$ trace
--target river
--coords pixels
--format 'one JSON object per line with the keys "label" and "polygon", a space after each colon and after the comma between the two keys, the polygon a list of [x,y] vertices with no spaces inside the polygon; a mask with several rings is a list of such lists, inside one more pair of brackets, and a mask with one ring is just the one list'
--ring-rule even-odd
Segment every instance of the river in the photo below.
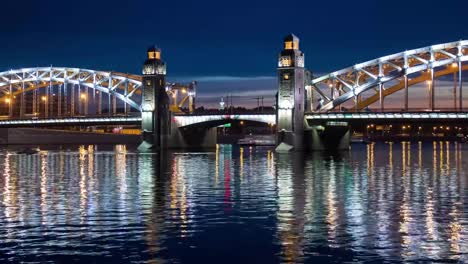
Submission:
{"label": "river", "polygon": [[237,263],[327,263],[358,262],[362,263],[435,262],[468,262],[468,145],[450,142],[418,143],[418,142],[354,144],[350,151],[337,153],[277,154],[269,148],[222,145],[209,152],[169,152],[162,155],[137,153],[135,146],[73,146],[63,147],[43,146],[38,154],[18,154],[12,147],[0,149],[0,263]]}

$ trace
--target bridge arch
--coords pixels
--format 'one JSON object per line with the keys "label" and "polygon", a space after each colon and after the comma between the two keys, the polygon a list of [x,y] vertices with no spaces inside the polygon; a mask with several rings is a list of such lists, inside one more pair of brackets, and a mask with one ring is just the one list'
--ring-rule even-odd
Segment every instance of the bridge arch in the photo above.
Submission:
{"label": "bridge arch", "polygon": [[54,67],[41,67],[39,68],[27,68],[2,72],[0,74],[0,87],[1,99],[37,89],[43,88],[54,85],[65,84],[80,85],[104,93],[111,95],[124,102],[135,109],[140,110],[139,98],[135,96],[137,91],[141,92],[141,76],[114,72],[100,71],[76,68]]}
{"label": "bridge arch", "polygon": [[177,127],[182,128],[187,128],[200,126],[207,127],[213,127],[221,125],[232,122],[238,122],[242,121],[255,122],[262,123],[270,125],[274,125],[276,122],[276,114],[246,114],[232,115],[228,114],[226,115],[190,115],[192,116],[177,115],[173,117]]}
{"label": "bridge arch", "polygon": [[[433,99],[434,85],[434,78],[456,72],[459,72],[458,77],[461,81],[461,72],[468,68],[462,64],[468,60],[468,40],[454,42],[426,47],[398,53],[358,64],[314,79],[309,82],[307,86],[310,105],[307,110],[313,112],[314,108],[310,95],[314,92],[320,97],[323,103],[318,112],[328,112],[341,106],[350,100],[354,100],[356,110],[361,109],[377,101],[383,102],[383,98],[409,86],[427,80],[431,80],[431,95]],[[373,95],[366,99],[361,101],[360,97],[365,91],[376,91]],[[385,88],[385,84],[397,80],[400,82],[396,85]],[[419,75],[410,81],[409,75]],[[463,84],[459,81],[459,90]],[[432,101],[432,109],[434,104]]]}

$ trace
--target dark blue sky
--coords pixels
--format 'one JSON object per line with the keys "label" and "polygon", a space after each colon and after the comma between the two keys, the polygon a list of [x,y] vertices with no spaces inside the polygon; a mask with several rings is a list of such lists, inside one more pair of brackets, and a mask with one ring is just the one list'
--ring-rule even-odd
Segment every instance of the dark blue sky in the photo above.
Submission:
{"label": "dark blue sky", "polygon": [[[231,1],[192,1],[124,0],[102,1],[95,0],[65,1],[50,0],[44,1],[27,0],[2,3],[0,54],[0,71],[15,68],[53,65],[135,73],[139,73],[148,46],[155,43],[163,49],[163,58],[168,64],[168,78],[174,80],[204,78],[202,85],[206,92],[218,91],[217,96],[225,90],[250,91],[257,89],[268,90],[267,94],[273,94],[275,83],[273,78],[260,83],[255,78],[261,76],[276,76],[277,53],[282,49],[282,38],[291,31],[301,38],[301,49],[306,53],[306,67],[318,74],[340,69],[356,63],[408,49],[468,38],[466,15],[468,4],[466,0],[446,0],[441,2],[405,0],[367,1],[340,0],[270,1],[241,0]],[[244,79],[229,79],[230,85],[225,85],[221,76],[249,77]],[[210,85],[210,77],[215,77],[215,81]]]}
{"label": "dark blue sky", "polygon": [[468,3],[462,0],[447,0],[436,4],[429,1],[398,0],[374,1],[272,1],[186,1],[124,0],[102,1],[95,0],[65,1],[48,0],[44,1],[9,1],[2,3],[0,54],[0,70],[12,68],[49,65],[68,66],[138,73],[148,45],[155,43],[163,49],[163,55],[168,64],[168,75],[176,77],[185,76],[270,76],[275,75],[276,61],[283,36],[292,31],[301,38],[301,48],[306,53],[306,67],[316,72],[332,71],[355,63],[407,49],[466,38],[468,34],[466,18]]}

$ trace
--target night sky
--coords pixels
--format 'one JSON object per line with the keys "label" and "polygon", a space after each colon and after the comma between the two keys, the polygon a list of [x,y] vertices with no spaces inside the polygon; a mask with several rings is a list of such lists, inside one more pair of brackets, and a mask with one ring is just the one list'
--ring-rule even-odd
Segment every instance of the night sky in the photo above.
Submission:
{"label": "night sky", "polygon": [[229,92],[260,94],[264,91],[269,95],[275,88],[275,81],[277,54],[281,50],[283,37],[291,32],[301,38],[301,48],[306,56],[306,67],[318,74],[337,70],[363,61],[409,49],[468,38],[468,23],[466,17],[468,2],[461,0],[447,0],[442,2],[401,0],[383,1],[247,1],[157,1],[153,0],[75,1],[27,1],[9,1],[2,3],[0,54],[0,71],[16,68],[52,65],[134,73],[139,73],[148,46],[155,44],[163,49],[163,59],[168,63],[168,80],[182,81],[194,79],[200,80],[200,96],[217,96]]}

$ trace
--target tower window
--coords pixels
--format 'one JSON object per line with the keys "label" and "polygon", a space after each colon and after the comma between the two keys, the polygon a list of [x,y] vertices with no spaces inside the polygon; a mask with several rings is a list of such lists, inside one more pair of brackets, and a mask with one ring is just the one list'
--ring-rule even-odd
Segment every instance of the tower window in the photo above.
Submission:
{"label": "tower window", "polygon": [[160,51],[152,51],[154,50],[148,52],[148,58],[151,59],[160,59],[161,56]]}
{"label": "tower window", "polygon": [[279,67],[290,67],[292,64],[291,58],[288,56],[282,56],[281,58],[280,56]]}
{"label": "tower window", "polygon": [[298,41],[287,41],[283,44],[285,44],[284,49],[288,50],[295,49],[295,50],[299,49],[299,45]]}

